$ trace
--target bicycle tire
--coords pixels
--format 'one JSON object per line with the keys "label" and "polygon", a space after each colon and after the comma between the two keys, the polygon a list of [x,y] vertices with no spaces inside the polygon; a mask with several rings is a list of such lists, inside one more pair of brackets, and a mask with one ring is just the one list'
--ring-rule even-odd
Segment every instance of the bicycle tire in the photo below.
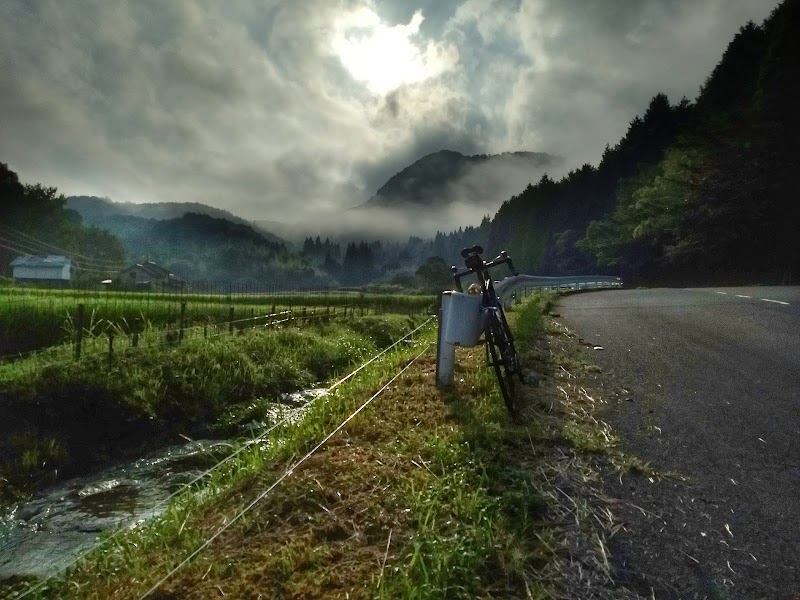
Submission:
{"label": "bicycle tire", "polygon": [[497,308],[497,312],[501,325],[506,337],[506,342],[510,350],[509,355],[509,362],[512,366],[512,372],[517,375],[520,381],[524,383],[524,379],[521,364],[514,343],[514,339],[507,321],[501,304],[498,304]]}
{"label": "bicycle tire", "polygon": [[494,369],[498,381],[498,385],[505,404],[510,413],[515,413],[516,407],[514,376],[518,370],[518,362],[513,344],[508,337],[502,322],[495,309],[488,312],[485,333],[487,352],[487,361]]}

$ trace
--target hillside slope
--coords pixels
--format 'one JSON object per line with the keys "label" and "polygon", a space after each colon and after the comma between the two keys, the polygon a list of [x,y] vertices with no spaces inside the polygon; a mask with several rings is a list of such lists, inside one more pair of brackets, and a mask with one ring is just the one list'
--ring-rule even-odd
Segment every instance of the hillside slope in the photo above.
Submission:
{"label": "hillside slope", "polygon": [[442,209],[451,203],[462,202],[490,204],[503,196],[498,195],[508,186],[521,190],[528,183],[537,180],[546,169],[555,168],[562,162],[560,158],[546,153],[524,152],[505,153],[498,155],[482,155],[466,156],[452,150],[442,150],[423,157],[390,178],[362,207],[407,208],[417,209],[422,206]]}
{"label": "hillside slope", "polygon": [[125,216],[132,216],[160,220],[174,219],[182,217],[188,213],[200,214],[219,219],[224,219],[230,222],[248,226],[255,227],[262,236],[271,241],[278,243],[287,243],[283,239],[269,231],[226,210],[195,202],[165,202],[145,203],[117,202],[109,199],[89,196],[73,196],[67,198],[66,207],[80,213],[85,223],[96,225],[105,224],[108,217]]}
{"label": "hillside slope", "polygon": [[193,282],[223,282],[254,286],[287,287],[319,286],[329,284],[328,278],[317,272],[305,258],[289,249],[282,243],[271,240],[250,226],[203,214],[187,213],[178,218],[158,220],[129,215],[96,216],[91,219],[95,225],[112,232],[121,240],[131,258],[135,260],[146,258],[167,267],[180,277]]}

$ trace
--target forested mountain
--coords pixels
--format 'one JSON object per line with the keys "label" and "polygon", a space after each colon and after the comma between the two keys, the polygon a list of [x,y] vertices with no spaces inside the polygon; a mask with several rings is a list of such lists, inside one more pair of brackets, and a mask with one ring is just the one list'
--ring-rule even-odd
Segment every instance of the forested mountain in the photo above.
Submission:
{"label": "forested mountain", "polygon": [[24,255],[58,254],[70,257],[77,268],[75,275],[77,279],[99,280],[124,264],[126,260],[125,250],[118,240],[112,235],[95,227],[87,227],[77,212],[66,208],[66,198],[53,187],[46,187],[40,184],[22,184],[15,173],[5,164],[0,162],[0,276],[11,275],[10,263],[14,258]]}
{"label": "forested mountain", "polygon": [[795,208],[800,152],[797,142],[800,126],[800,0],[785,0],[762,25],[747,23],[738,33],[703,86],[694,105],[684,99],[673,106],[664,94],[656,94],[644,115],[633,119],[625,136],[614,147],[607,147],[598,166],[584,165],[557,182],[546,176],[503,204],[492,221],[487,243],[490,253],[505,247],[524,271],[551,275],[606,270],[633,280],[671,282],[758,281],[788,282],[796,279],[800,265],[799,211]]}
{"label": "forested mountain", "polygon": [[189,213],[199,214],[253,227],[268,240],[280,243],[286,242],[269,231],[226,210],[195,202],[162,202],[146,203],[116,202],[109,199],[89,196],[73,196],[67,198],[67,207],[80,213],[86,223],[91,224],[97,224],[102,223],[104,218],[116,216],[133,216],[161,220],[180,218]]}
{"label": "forested mountain", "polygon": [[422,207],[442,209],[454,203],[484,204],[494,209],[505,187],[538,179],[545,170],[559,165],[563,159],[545,153],[525,152],[506,153],[498,155],[482,155],[466,156],[454,151],[442,150],[423,157],[389,179],[361,208],[371,208],[418,209]]}
{"label": "forested mountain", "polygon": [[288,249],[283,243],[272,241],[248,225],[203,214],[187,213],[178,218],[158,220],[129,215],[98,216],[93,219],[97,225],[114,232],[121,240],[132,259],[139,260],[146,258],[166,267],[180,277],[194,283],[212,282],[216,283],[225,282],[254,287],[287,288],[316,287],[332,284],[332,279],[313,266],[306,258]]}
{"label": "forested mountain", "polygon": [[657,94],[642,117],[634,117],[626,134],[615,147],[607,147],[598,166],[584,165],[570,172],[558,182],[545,175],[534,185],[530,185],[502,205],[492,222],[487,242],[488,248],[508,250],[522,270],[546,274],[573,274],[596,269],[591,257],[575,247],[575,242],[581,238],[590,222],[603,216],[613,209],[615,202],[615,193],[620,181],[635,174],[641,165],[657,162],[661,157],[665,148],[675,140],[679,130],[691,120],[691,107],[685,99],[673,107],[664,94]]}

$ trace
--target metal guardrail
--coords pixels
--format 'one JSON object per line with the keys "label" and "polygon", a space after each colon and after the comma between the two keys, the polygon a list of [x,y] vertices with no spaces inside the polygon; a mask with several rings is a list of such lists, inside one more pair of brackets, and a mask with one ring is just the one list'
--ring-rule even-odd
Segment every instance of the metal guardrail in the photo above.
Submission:
{"label": "metal guardrail", "polygon": [[550,277],[527,275],[509,276],[493,285],[502,303],[508,304],[513,296],[519,297],[519,292],[530,288],[549,289],[561,291],[574,291],[586,289],[612,289],[622,287],[623,282],[619,277],[598,275],[561,277]]}

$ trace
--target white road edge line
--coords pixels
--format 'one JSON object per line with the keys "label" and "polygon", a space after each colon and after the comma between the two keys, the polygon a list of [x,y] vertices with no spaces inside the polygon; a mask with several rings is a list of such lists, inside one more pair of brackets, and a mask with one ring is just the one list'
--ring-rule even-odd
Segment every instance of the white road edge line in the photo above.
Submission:
{"label": "white road edge line", "polygon": [[727,295],[727,292],[718,291],[715,293],[723,295]]}
{"label": "white road edge line", "polygon": [[747,299],[751,298],[751,296],[743,295],[736,295],[736,297],[741,298],[747,298]]}
{"label": "white road edge line", "polygon": [[763,301],[775,303],[783,305],[790,305],[788,304],[790,303],[781,301],[769,299],[760,298],[762,299],[759,299]]}

